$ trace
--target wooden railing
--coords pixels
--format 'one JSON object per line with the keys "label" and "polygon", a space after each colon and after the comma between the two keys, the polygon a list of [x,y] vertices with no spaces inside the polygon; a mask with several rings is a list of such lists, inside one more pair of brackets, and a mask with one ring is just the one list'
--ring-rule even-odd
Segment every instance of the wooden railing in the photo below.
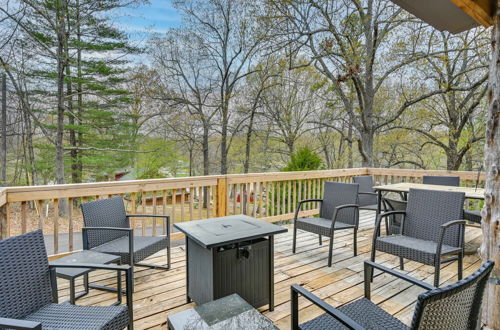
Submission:
{"label": "wooden railing", "polygon": [[[420,182],[422,175],[459,175],[464,186],[472,186],[476,184],[477,173],[458,171],[454,172],[393,169],[357,168],[317,171],[239,174],[144,180],[22,187],[8,187],[0,190],[0,239],[40,228],[53,239],[51,252],[55,254],[75,250],[75,234],[81,231],[82,219],[79,204],[83,202],[118,195],[123,197],[129,213],[158,214],[169,214],[173,223],[226,215],[243,213],[272,222],[292,219],[298,201],[307,198],[321,198],[325,181],[351,182],[353,176],[364,175],[373,175],[376,182],[382,184],[402,182]],[[158,235],[164,233],[165,229],[153,219],[135,219],[131,225],[144,234]],[[317,205],[307,205],[300,215],[313,215],[318,213]],[[484,174],[481,174],[479,186],[484,186]],[[173,238],[180,238],[181,234],[175,233]]]}

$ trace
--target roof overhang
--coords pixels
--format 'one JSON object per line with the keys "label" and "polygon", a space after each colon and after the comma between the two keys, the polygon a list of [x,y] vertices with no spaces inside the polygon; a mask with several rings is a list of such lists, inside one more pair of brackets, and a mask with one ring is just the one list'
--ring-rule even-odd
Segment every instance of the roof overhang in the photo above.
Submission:
{"label": "roof overhang", "polygon": [[439,30],[445,30],[455,34],[465,31],[480,25],[486,26],[490,26],[494,23],[492,18],[495,0],[390,0]]}

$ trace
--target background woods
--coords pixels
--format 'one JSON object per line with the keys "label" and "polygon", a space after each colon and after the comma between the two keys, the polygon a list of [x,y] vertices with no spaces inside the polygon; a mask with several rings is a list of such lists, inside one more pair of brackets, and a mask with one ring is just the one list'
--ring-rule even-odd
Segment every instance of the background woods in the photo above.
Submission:
{"label": "background woods", "polygon": [[437,31],[385,0],[343,1],[325,0],[301,1],[177,0],[172,3],[183,19],[178,26],[161,33],[149,33],[147,40],[134,38],[112,18],[119,9],[148,4],[139,1],[52,0],[48,1],[0,0],[0,77],[2,82],[1,151],[2,184],[22,185],[178,176],[272,171],[285,168],[294,153],[307,145],[313,156],[319,155],[324,168],[340,168],[366,166],[461,170],[477,170],[482,163],[489,45],[489,32],[481,28],[455,35]]}

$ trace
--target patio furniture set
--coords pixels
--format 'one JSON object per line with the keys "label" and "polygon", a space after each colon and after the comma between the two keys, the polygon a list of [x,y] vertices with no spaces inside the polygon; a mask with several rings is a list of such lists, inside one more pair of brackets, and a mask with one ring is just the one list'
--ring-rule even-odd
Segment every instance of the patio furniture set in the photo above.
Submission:
{"label": "patio furniture set", "polygon": [[[463,205],[466,198],[476,198],[480,195],[460,188],[455,177],[424,177],[424,184],[374,186],[372,176],[354,177],[353,183],[325,182],[323,199],[308,199],[299,201],[294,218],[292,252],[296,254],[298,229],[318,235],[320,246],[324,236],[329,238],[328,267],[332,266],[334,233],[340,230],[353,230],[353,252],[356,257],[360,209],[376,211],[376,219],[370,261],[364,261],[364,298],[355,301],[336,309],[299,285],[291,285],[291,307],[292,329],[475,329],[479,321],[482,293],[494,263],[488,262],[470,276],[462,280],[462,266],[465,225]],[[170,217],[163,215],[127,215],[121,196],[81,204],[85,226],[82,230],[83,250],[49,262],[41,229],[0,241],[0,328],[25,329],[133,329],[133,271],[135,266],[148,267],[167,270],[171,268]],[[274,235],[286,232],[286,228],[243,215],[173,224],[186,236],[186,300],[195,302],[197,307],[168,316],[169,329],[277,329],[272,322],[255,309],[267,305],[271,312],[274,308]],[[428,290],[418,296],[411,328],[370,302],[370,285],[374,277],[374,268]],[[376,250],[400,257],[400,268],[404,271],[404,258],[434,266],[434,286],[375,263]],[[150,237],[137,236],[129,225],[132,217],[163,217],[166,236]],[[81,306],[75,304],[76,300],[88,294],[91,287],[117,293],[117,300],[112,306]],[[299,325],[298,296],[303,297],[323,310],[325,314]],[[439,289],[440,264],[456,260],[458,265],[458,282]],[[116,272],[116,287],[91,284],[88,273],[98,269]],[[56,276],[69,281],[69,301],[59,305]],[[146,264],[142,261],[165,248],[167,253],[167,266]],[[300,211],[305,203],[319,203],[319,217],[300,218]],[[83,277],[84,292],[76,294],[75,279]],[[400,199],[382,195],[382,191],[397,193]],[[386,226],[385,236],[381,232],[382,219]],[[123,273],[125,277],[125,290],[121,289]],[[126,295],[126,304],[122,306],[122,295]],[[470,216],[468,220],[478,220]]]}

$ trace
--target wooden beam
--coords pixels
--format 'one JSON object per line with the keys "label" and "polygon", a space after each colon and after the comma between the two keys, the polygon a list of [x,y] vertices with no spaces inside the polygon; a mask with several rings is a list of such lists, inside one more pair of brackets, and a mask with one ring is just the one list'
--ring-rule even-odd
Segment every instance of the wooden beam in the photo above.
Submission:
{"label": "wooden beam", "polygon": [[449,0],[453,3],[469,16],[477,22],[483,26],[488,27],[493,25],[494,1],[488,0]]}

